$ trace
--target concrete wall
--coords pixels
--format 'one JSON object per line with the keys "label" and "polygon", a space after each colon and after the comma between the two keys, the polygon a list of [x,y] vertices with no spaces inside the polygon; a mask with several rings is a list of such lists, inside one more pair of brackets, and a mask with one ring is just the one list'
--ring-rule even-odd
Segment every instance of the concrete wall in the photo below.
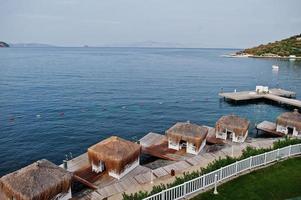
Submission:
{"label": "concrete wall", "polygon": [[131,164],[130,164],[126,166],[124,171],[121,173],[120,174],[112,170],[113,171],[109,171],[109,175],[117,179],[120,179],[121,178],[131,171],[139,165],[139,157],[136,161]]}
{"label": "concrete wall", "polygon": [[243,143],[247,137],[248,135],[248,130],[244,136],[243,136],[238,135],[237,137],[235,133],[233,133],[233,135],[232,141],[234,142]]}
{"label": "concrete wall", "polygon": [[248,130],[246,133],[243,137],[239,136],[235,136],[237,135],[231,130],[226,129],[225,132],[220,132],[216,131],[216,138],[222,139],[224,140],[228,139],[227,137],[227,135],[228,137],[227,132],[231,132],[232,134],[232,140],[233,142],[237,142],[241,143],[244,142],[248,135]]}
{"label": "concrete wall", "polygon": [[216,132],[216,138],[217,138],[225,140],[227,139],[227,133],[221,132]]}
{"label": "concrete wall", "polygon": [[[206,140],[204,140],[201,145],[199,149],[196,149],[195,145],[192,143],[187,142],[186,145],[186,152],[192,154],[197,155],[204,147],[206,143]],[[168,148],[176,150],[180,150],[181,148],[180,144],[175,142],[170,139],[169,138],[168,144]]]}
{"label": "concrete wall", "polygon": [[101,160],[98,165],[94,165],[96,164],[92,163],[92,171],[98,173],[99,173],[105,170],[105,167],[103,162]]}
{"label": "concrete wall", "polygon": [[176,150],[180,150],[180,144],[170,139],[168,139],[168,148]]}
{"label": "concrete wall", "polygon": [[187,142],[186,152],[191,154],[198,155],[202,150],[205,146],[206,144],[206,138],[202,143],[199,149],[197,149],[193,143],[189,143]]}
{"label": "concrete wall", "polygon": [[[276,129],[276,131],[287,135],[288,133],[288,127],[280,126],[282,125],[277,124]],[[294,126],[293,128],[293,134],[291,135],[295,136],[299,136],[297,135],[301,134],[301,132],[298,132]]]}

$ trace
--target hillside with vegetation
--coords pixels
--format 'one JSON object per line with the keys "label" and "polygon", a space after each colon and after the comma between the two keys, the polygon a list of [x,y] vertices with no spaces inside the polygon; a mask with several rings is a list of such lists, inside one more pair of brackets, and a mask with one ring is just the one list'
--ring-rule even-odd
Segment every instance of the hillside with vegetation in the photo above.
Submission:
{"label": "hillside with vegetation", "polygon": [[262,44],[256,47],[246,49],[237,53],[237,55],[248,54],[250,54],[254,56],[258,56],[279,57],[287,57],[291,55],[294,55],[298,57],[301,57],[301,33],[300,35],[296,35],[286,39],[280,40],[282,41],[277,41],[270,43],[264,45]]}
{"label": "hillside with vegetation", "polygon": [[3,47],[9,47],[9,45],[7,43],[0,41],[0,48]]}

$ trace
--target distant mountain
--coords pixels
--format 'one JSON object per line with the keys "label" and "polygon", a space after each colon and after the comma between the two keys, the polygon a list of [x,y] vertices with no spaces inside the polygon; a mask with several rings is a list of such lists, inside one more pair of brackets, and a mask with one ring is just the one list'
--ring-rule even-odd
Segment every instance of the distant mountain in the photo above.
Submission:
{"label": "distant mountain", "polygon": [[141,42],[131,42],[117,43],[119,42],[113,43],[105,43],[97,45],[96,47],[147,47],[170,48],[177,48],[183,47],[183,45],[178,43],[161,42],[149,41],[145,41]]}
{"label": "distant mountain", "polygon": [[236,53],[236,55],[246,55],[250,57],[254,56],[259,57],[285,57],[294,56],[301,57],[301,33],[300,35],[296,35],[289,38],[284,39],[280,41],[277,41],[270,43],[264,45],[262,44],[256,47],[246,49],[242,51]]}
{"label": "distant mountain", "polygon": [[53,45],[38,43],[16,43],[14,44],[10,44],[11,47],[56,47]]}
{"label": "distant mountain", "polygon": [[9,45],[7,43],[0,41],[0,48],[3,47],[9,47]]}

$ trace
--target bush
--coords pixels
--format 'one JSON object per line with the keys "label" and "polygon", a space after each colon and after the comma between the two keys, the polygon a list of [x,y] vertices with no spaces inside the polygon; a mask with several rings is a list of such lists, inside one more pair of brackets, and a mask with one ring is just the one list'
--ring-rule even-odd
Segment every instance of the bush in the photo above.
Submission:
{"label": "bush", "polygon": [[286,136],[284,140],[279,140],[275,142],[274,141],[273,148],[274,149],[276,149],[291,145],[297,144],[301,143],[301,139],[295,138],[296,139],[291,139],[287,137]]}

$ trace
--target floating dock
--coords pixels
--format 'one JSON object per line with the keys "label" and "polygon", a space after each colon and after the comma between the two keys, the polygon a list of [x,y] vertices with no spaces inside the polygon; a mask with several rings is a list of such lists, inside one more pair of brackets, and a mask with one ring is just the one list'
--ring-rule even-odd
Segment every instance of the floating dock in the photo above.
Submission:
{"label": "floating dock", "polygon": [[224,92],[219,93],[219,95],[227,100],[230,100],[236,102],[245,101],[258,100],[263,99],[273,101],[280,104],[283,104],[296,107],[301,108],[301,101],[296,99],[291,99],[296,97],[296,93],[292,91],[282,90],[284,89],[279,89],[275,88],[277,89],[269,89],[269,93],[263,94],[265,93],[258,93],[255,91],[250,91],[232,92],[228,93]]}
{"label": "floating dock", "polygon": [[276,131],[276,124],[272,122],[266,121],[264,121],[260,123],[255,127],[257,131],[258,134],[258,131],[263,131],[263,132],[273,136],[277,136],[282,137],[286,134],[281,133]]}

